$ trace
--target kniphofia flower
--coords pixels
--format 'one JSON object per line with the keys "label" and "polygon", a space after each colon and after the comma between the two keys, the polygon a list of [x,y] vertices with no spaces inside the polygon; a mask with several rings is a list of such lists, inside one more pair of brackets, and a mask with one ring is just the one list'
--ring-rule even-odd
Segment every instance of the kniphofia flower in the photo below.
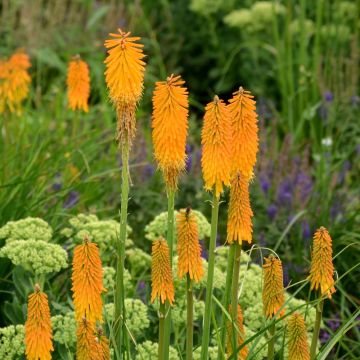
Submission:
{"label": "kniphofia flower", "polygon": [[78,109],[88,113],[88,100],[90,93],[90,83],[89,68],[86,62],[80,59],[80,56],[75,56],[73,60],[71,60],[68,66],[67,81],[68,94],[68,98],[69,108],[74,111]]}
{"label": "kniphofia flower", "polygon": [[164,303],[167,299],[171,305],[174,301],[174,288],[171,268],[170,261],[169,248],[166,242],[163,238],[158,238],[160,239],[154,241],[152,247],[152,287],[151,302],[154,302],[155,298],[159,298],[160,302]]}
{"label": "kniphofia flower", "polygon": [[281,309],[285,302],[284,298],[283,275],[282,265],[281,260],[277,258],[271,254],[268,258],[264,258],[265,262],[263,265],[263,290],[262,294],[263,304],[264,313],[267,318],[271,318],[275,315],[279,315],[281,316],[285,313],[283,308],[279,314],[280,307]]}
{"label": "kniphofia flower", "polygon": [[88,321],[85,317],[79,321],[76,334],[77,338],[76,359],[79,360],[98,360],[102,359],[94,356],[97,354],[93,352],[95,351],[97,345],[96,342],[96,336],[93,322]]}
{"label": "kniphofia flower", "polygon": [[298,313],[293,313],[289,319],[288,324],[288,342],[289,360],[310,360],[309,346],[307,336],[307,331],[304,319],[302,315]]}
{"label": "kniphofia flower", "polygon": [[240,89],[233,93],[233,97],[229,101],[228,109],[230,114],[233,137],[232,160],[232,173],[235,174],[239,172],[244,176],[249,179],[253,176],[253,169],[256,161],[256,157],[258,150],[258,131],[256,107],[256,102],[252,99],[254,98],[249,91],[245,91],[241,86]]}
{"label": "kniphofia flower", "polygon": [[84,316],[89,321],[93,323],[97,321],[97,320],[102,321],[102,303],[101,294],[103,290],[103,273],[99,250],[96,244],[90,242],[88,238],[85,238],[83,244],[75,247],[73,260],[72,287],[76,321],[82,320]]}
{"label": "kniphofia flower", "polygon": [[23,50],[19,50],[7,60],[0,61],[0,114],[7,108],[12,112],[21,113],[21,102],[28,96],[31,79],[28,70],[31,65],[29,57]]}
{"label": "kniphofia flower", "polygon": [[201,247],[199,241],[198,224],[195,216],[190,208],[180,210],[177,216],[177,230],[178,240],[177,244],[178,260],[178,274],[181,279],[185,274],[189,274],[190,279],[194,280],[195,282],[199,282],[203,275],[204,270],[203,269],[201,255]]}
{"label": "kniphofia flower", "polygon": [[185,167],[186,153],[185,155],[186,140],[188,125],[188,90],[183,86],[185,82],[178,76],[171,75],[166,81],[156,83],[156,85],[153,96],[152,135],[153,140],[155,157],[163,173],[166,184],[170,189],[175,189],[177,185],[178,175]]}
{"label": "kniphofia flower", "polygon": [[110,354],[109,341],[103,333],[103,332],[102,328],[98,328],[95,335],[95,341],[90,344],[92,344],[91,355],[91,359],[96,360],[110,360]]}
{"label": "kniphofia flower", "polygon": [[25,336],[26,356],[28,360],[50,360],[53,349],[52,338],[52,334],[50,312],[47,295],[40,290],[40,286],[36,283],[34,293],[30,294],[28,301],[28,314],[25,326]]}
{"label": "kniphofia flower", "polygon": [[320,227],[315,233],[313,239],[313,245],[311,258],[310,281],[311,289],[318,290],[319,288],[322,295],[326,295],[331,299],[331,294],[335,292],[333,275],[334,273],[334,268],[332,258],[332,240],[329,233],[325,227]]}
{"label": "kniphofia flower", "polygon": [[141,37],[130,37],[130,32],[124,32],[118,28],[119,34],[110,33],[111,39],[105,40],[105,46],[108,50],[108,55],[105,60],[106,68],[105,74],[106,82],[110,92],[110,97],[116,107],[118,122],[118,140],[122,141],[126,139],[130,143],[135,134],[135,108],[142,95],[144,78],[145,64],[143,60],[145,56],[142,49],[143,45],[137,42]]}
{"label": "kniphofia flower", "polygon": [[227,241],[230,245],[235,242],[242,243],[242,241],[252,242],[252,220],[253,214],[250,203],[249,188],[249,182],[247,178],[238,172],[233,178],[231,182],[227,228]]}
{"label": "kniphofia flower", "polygon": [[[245,331],[243,323],[243,317],[242,310],[240,304],[238,304],[237,311],[237,321],[236,325],[239,332],[237,332],[237,345],[238,347],[242,345],[245,340]],[[230,357],[233,352],[233,336],[232,329],[233,331],[233,326],[232,322],[228,320],[227,323],[227,349],[226,347],[228,357]],[[247,358],[248,354],[248,349],[246,345],[238,352],[238,359],[240,360],[244,360]],[[231,312],[231,304],[229,307],[229,312]]]}
{"label": "kniphofia flower", "polygon": [[218,198],[223,190],[223,186],[230,186],[231,157],[232,149],[232,139],[230,118],[228,110],[224,102],[215,96],[213,101],[206,106],[204,119],[204,123],[202,131],[202,159],[201,159],[204,182],[205,182],[205,189],[210,190],[214,190]]}

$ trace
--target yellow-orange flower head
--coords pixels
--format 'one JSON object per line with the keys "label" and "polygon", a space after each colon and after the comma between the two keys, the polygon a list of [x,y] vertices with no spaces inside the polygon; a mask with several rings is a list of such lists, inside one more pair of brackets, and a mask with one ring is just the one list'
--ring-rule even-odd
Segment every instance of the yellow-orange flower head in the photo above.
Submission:
{"label": "yellow-orange flower head", "polygon": [[198,227],[195,215],[193,213],[190,208],[180,210],[177,216],[177,228],[178,240],[177,244],[178,260],[178,274],[181,279],[185,274],[189,274],[190,279],[194,280],[195,282],[199,282],[203,275],[204,270],[203,269],[201,255],[201,247],[199,241]]}
{"label": "yellow-orange flower head", "polygon": [[[245,331],[243,323],[243,317],[242,310],[239,304],[238,303],[237,312],[237,327],[239,331],[239,333],[237,333],[237,345],[238,347],[242,345],[244,343],[245,339]],[[231,321],[227,321],[227,356],[229,357],[232,355],[233,351],[232,347],[233,341],[233,336],[232,334],[233,326]],[[238,352],[238,360],[244,360],[247,358],[248,354],[248,349],[246,345]],[[229,307],[229,312],[231,312],[231,304]]]}
{"label": "yellow-orange flower head", "polygon": [[28,55],[23,52],[23,50],[19,50],[11,56],[8,60],[0,61],[0,113],[4,112],[7,107],[11,113],[12,112],[21,113],[21,102],[28,96],[31,79],[28,70],[31,65]]}
{"label": "yellow-orange flower head", "polygon": [[138,43],[139,37],[130,37],[130,32],[124,32],[118,28],[119,34],[110,33],[111,39],[105,41],[105,46],[108,50],[108,55],[105,60],[106,68],[105,74],[106,82],[110,92],[110,98],[116,106],[118,123],[117,124],[117,139],[121,142],[127,141],[130,144],[135,134],[136,129],[135,118],[135,108],[142,95],[144,78],[145,64],[142,60],[145,56],[142,51],[143,45]]}
{"label": "yellow-orange flower head", "polygon": [[298,313],[294,313],[289,319],[288,324],[288,347],[289,355],[288,360],[310,360],[309,345],[308,346],[307,332],[304,319],[302,315]]}
{"label": "yellow-orange flower head", "polygon": [[95,341],[91,343],[92,347],[91,348],[91,359],[94,360],[110,360],[110,354],[109,341],[103,333],[103,332],[102,328],[98,328],[95,335]]}
{"label": "yellow-orange flower head", "polygon": [[228,214],[227,233],[227,241],[230,245],[235,242],[242,243],[242,241],[252,242],[252,220],[253,214],[250,203],[249,188],[249,180],[239,173],[232,179],[230,191],[230,197]]}
{"label": "yellow-orange flower head", "polygon": [[227,106],[230,115],[233,134],[232,165],[232,173],[235,174],[239,172],[247,178],[250,179],[253,175],[253,169],[256,161],[256,157],[258,150],[258,129],[256,108],[254,98],[249,92],[240,87],[240,89],[233,93],[233,98],[229,100],[229,105]]}
{"label": "yellow-orange flower head", "polygon": [[185,152],[187,131],[188,127],[188,92],[181,77],[172,75],[163,82],[157,82],[153,96],[152,135],[153,140],[155,157],[163,173],[166,184],[171,190],[177,187],[178,174],[184,169],[186,156]]}
{"label": "yellow-orange flower head", "polygon": [[320,227],[315,233],[313,239],[313,246],[312,250],[311,263],[310,276],[309,276],[311,288],[316,290],[320,289],[322,295],[326,295],[331,299],[331,294],[335,292],[333,275],[334,273],[334,268],[332,258],[332,240],[329,233],[326,228]]}
{"label": "yellow-orange flower head", "polygon": [[204,119],[204,123],[202,131],[202,168],[205,185],[205,189],[210,190],[214,190],[218,198],[223,190],[223,186],[230,186],[230,180],[232,144],[231,124],[228,109],[222,100],[215,96],[213,101],[206,106]]}
{"label": "yellow-orange flower head", "polygon": [[25,324],[25,336],[26,356],[28,360],[50,360],[53,349],[52,338],[52,334],[50,312],[47,295],[40,291],[40,287],[36,283],[34,293],[31,294],[28,299],[28,313],[27,320]]}
{"label": "yellow-orange flower head", "polygon": [[96,341],[96,335],[93,322],[88,321],[85,317],[79,321],[76,334],[77,338],[76,359],[79,360],[99,360],[102,358],[96,357],[96,346],[97,346]]}
{"label": "yellow-orange flower head", "polygon": [[90,84],[89,67],[85,61],[81,60],[79,56],[77,56],[72,60],[71,60],[68,66],[67,80],[68,94],[68,98],[69,108],[74,111],[78,109],[88,113],[88,101],[90,93]]}
{"label": "yellow-orange flower head", "polygon": [[90,242],[86,237],[83,244],[75,247],[73,260],[72,287],[76,321],[80,321],[84,317],[89,321],[93,323],[97,321],[102,321],[102,303],[101,294],[103,290],[103,282],[102,278],[103,274],[102,266],[98,248],[96,244]]}
{"label": "yellow-orange flower head", "polygon": [[285,313],[283,308],[279,314],[280,307],[281,309],[285,302],[284,298],[283,275],[282,265],[281,260],[272,255],[271,254],[268,258],[264,258],[265,262],[263,265],[263,293],[262,293],[264,313],[267,318],[271,318],[275,315],[279,315],[281,316]]}
{"label": "yellow-orange flower head", "polygon": [[152,287],[151,302],[154,302],[155,298],[159,298],[160,302],[164,303],[167,299],[172,306],[174,300],[174,288],[171,268],[170,261],[169,248],[166,242],[163,238],[158,238],[160,239],[154,241],[152,247]]}

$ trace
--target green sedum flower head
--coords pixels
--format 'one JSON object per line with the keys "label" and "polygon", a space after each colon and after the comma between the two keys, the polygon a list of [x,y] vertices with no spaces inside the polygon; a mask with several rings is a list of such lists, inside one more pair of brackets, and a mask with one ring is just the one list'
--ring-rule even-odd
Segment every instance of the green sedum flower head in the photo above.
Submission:
{"label": "green sedum flower head", "polygon": [[23,325],[11,325],[4,328],[0,328],[0,360],[12,360],[19,359],[25,350],[24,340],[25,336],[25,329]]}
{"label": "green sedum flower head", "polygon": [[6,239],[6,244],[18,240],[27,240],[31,239],[36,240],[41,240],[47,242],[52,238],[53,231],[49,224],[45,221],[39,218],[28,217],[17,221],[11,221],[7,222],[4,226],[0,228],[0,239]]}
{"label": "green sedum flower head", "polygon": [[[158,343],[154,343],[150,341],[145,341],[137,346],[137,355],[135,356],[135,360],[157,360],[158,358]],[[169,360],[180,360],[180,358],[177,352],[174,348],[170,346],[169,351]]]}
{"label": "green sedum flower head", "polygon": [[[116,274],[116,270],[112,267],[103,267],[103,285],[107,291],[106,295],[110,296],[114,296],[114,291]],[[133,287],[131,275],[127,269],[124,269],[124,285],[125,291],[127,294],[133,291]]]}
{"label": "green sedum flower head", "polygon": [[76,322],[74,312],[69,312],[65,315],[57,315],[52,317],[51,319],[53,334],[54,341],[64,345],[69,348],[74,348],[76,343]]}
{"label": "green sedum flower head", "polygon": [[37,275],[40,275],[59,271],[63,268],[67,268],[67,253],[60,245],[48,243],[41,240],[15,240],[0,249],[0,257],[6,257],[10,259],[14,265],[19,265]]}

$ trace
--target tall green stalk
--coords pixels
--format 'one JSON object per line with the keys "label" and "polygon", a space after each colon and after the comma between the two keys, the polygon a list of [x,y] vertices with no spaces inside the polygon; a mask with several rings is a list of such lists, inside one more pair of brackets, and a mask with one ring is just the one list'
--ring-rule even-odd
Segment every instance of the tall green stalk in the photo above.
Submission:
{"label": "tall green stalk", "polygon": [[318,341],[320,328],[322,316],[323,308],[323,302],[325,302],[321,299],[321,295],[319,295],[319,302],[316,307],[316,317],[313,335],[312,338],[311,346],[310,351],[310,359],[313,360],[316,358],[317,343]]}
{"label": "tall green stalk", "polygon": [[124,287],[124,269],[125,247],[125,243],[127,232],[127,218],[128,208],[129,186],[129,146],[128,142],[124,142],[121,147],[122,165],[122,175],[121,198],[120,223],[120,231],[117,243],[118,256],[117,261],[116,283],[115,292],[115,313],[113,331],[119,355],[119,360],[122,358],[122,352],[123,338],[127,336],[127,331],[124,331],[125,313],[124,298],[125,300]]}
{"label": "tall green stalk", "polygon": [[275,320],[271,325],[269,329],[269,333],[270,337],[268,344],[268,360],[273,360],[274,358],[275,339]]}
{"label": "tall green stalk", "polygon": [[189,274],[187,274],[187,319],[186,340],[186,360],[192,360],[193,356],[192,354],[193,350],[193,293],[192,282],[190,278]]}
{"label": "tall green stalk", "polygon": [[208,360],[208,349],[210,337],[210,331],[212,304],[213,280],[214,273],[215,257],[215,251],[217,231],[218,216],[219,204],[219,200],[214,190],[212,206],[211,231],[210,242],[209,247],[208,270],[207,283],[206,296],[204,318],[203,332],[201,354],[201,360]]}
{"label": "tall green stalk", "polygon": [[[227,274],[226,279],[225,291],[223,296],[222,303],[226,311],[228,310],[230,302],[230,297],[232,280],[234,264],[235,248],[232,246],[230,246],[228,256]],[[222,313],[221,326],[221,333],[220,337],[221,341],[221,344],[225,344],[226,338],[226,327],[227,317],[225,313],[225,312]],[[220,350],[218,353],[218,360],[222,360],[224,356],[223,355]]]}
{"label": "tall green stalk", "polygon": [[[174,209],[175,191],[168,188],[168,210],[167,233],[167,241],[169,249],[170,255],[170,264],[172,269],[173,252],[174,232]],[[170,335],[171,335],[171,311],[170,304],[166,301],[166,310],[165,327],[164,350],[164,359],[167,360],[169,359]]]}
{"label": "tall green stalk", "polygon": [[159,360],[163,360],[164,359],[165,349],[164,350],[165,344],[165,338],[166,334],[165,325],[165,319],[166,313],[165,304],[161,303],[160,305],[159,314],[159,339],[158,354],[158,358]]}
{"label": "tall green stalk", "polygon": [[241,245],[237,242],[232,245],[235,249],[235,257],[234,262],[232,282],[231,301],[231,305],[232,327],[232,345],[233,353],[236,352],[235,359],[239,358],[238,357],[237,330],[236,331],[237,319],[238,292],[239,280],[240,269]]}

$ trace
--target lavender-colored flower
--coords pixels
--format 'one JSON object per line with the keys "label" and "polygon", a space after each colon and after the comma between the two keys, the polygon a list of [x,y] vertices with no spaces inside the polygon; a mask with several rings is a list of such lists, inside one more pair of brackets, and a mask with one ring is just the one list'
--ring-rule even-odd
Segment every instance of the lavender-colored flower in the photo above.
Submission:
{"label": "lavender-colored flower", "polygon": [[71,208],[76,205],[79,200],[79,193],[76,191],[71,191],[68,196],[65,200],[63,206],[63,208],[67,209]]}
{"label": "lavender-colored flower", "polygon": [[259,244],[261,247],[265,247],[266,246],[266,242],[265,235],[264,231],[261,231],[259,235]]}
{"label": "lavender-colored flower", "polygon": [[265,175],[261,175],[260,178],[260,183],[262,190],[265,193],[263,194],[268,194],[269,189],[270,187],[270,183],[268,177]]}
{"label": "lavender-colored flower", "polygon": [[329,91],[326,91],[324,94],[324,98],[326,102],[331,103],[333,101],[334,97],[333,93]]}
{"label": "lavender-colored flower", "polygon": [[320,340],[321,344],[325,344],[330,338],[331,337],[329,333],[329,332],[324,329],[321,329],[320,332]]}
{"label": "lavender-colored flower", "polygon": [[292,201],[293,194],[292,193],[292,185],[291,181],[287,178],[285,180],[281,182],[279,186],[277,198],[277,202],[281,205],[290,206]]}
{"label": "lavender-colored flower", "polygon": [[185,166],[186,172],[190,172],[190,171],[192,167],[192,155],[191,153],[187,155],[186,160]]}
{"label": "lavender-colored flower", "polygon": [[305,220],[301,223],[302,232],[302,236],[305,240],[309,240],[311,237],[311,231],[309,223]]}
{"label": "lavender-colored flower", "polygon": [[326,123],[327,122],[328,114],[328,110],[327,106],[326,106],[322,104],[318,109],[318,114],[321,119]]}
{"label": "lavender-colored flower", "polygon": [[141,300],[145,303],[146,299],[146,285],[145,281],[141,280],[138,283],[136,291]]}
{"label": "lavender-colored flower", "polygon": [[349,160],[346,160],[343,165],[341,171],[340,170],[338,181],[339,185],[341,185],[345,182],[345,178],[347,173],[351,168],[351,164]]}
{"label": "lavender-colored flower", "polygon": [[299,187],[300,194],[299,194],[302,201],[305,202],[308,198],[312,191],[313,187],[313,183],[311,177],[307,174],[303,172],[300,172],[297,176],[295,181],[297,186]]}
{"label": "lavender-colored flower", "polygon": [[205,246],[205,244],[203,240],[198,241],[200,242],[201,250],[201,257],[206,260],[208,260],[208,254],[207,250]]}
{"label": "lavender-colored flower", "polygon": [[360,97],[357,95],[353,95],[350,100],[351,104],[353,107],[357,107],[360,102]]}
{"label": "lavender-colored flower", "polygon": [[277,212],[277,206],[274,204],[272,204],[268,207],[267,212],[268,216],[270,220],[274,220],[276,216]]}
{"label": "lavender-colored flower", "polygon": [[154,175],[155,170],[153,165],[149,163],[148,163],[144,166],[142,176],[144,180],[146,180],[150,178]]}
{"label": "lavender-colored flower", "polygon": [[59,173],[58,172],[55,176],[55,181],[52,186],[52,189],[55,191],[60,191],[62,189],[61,174]]}

